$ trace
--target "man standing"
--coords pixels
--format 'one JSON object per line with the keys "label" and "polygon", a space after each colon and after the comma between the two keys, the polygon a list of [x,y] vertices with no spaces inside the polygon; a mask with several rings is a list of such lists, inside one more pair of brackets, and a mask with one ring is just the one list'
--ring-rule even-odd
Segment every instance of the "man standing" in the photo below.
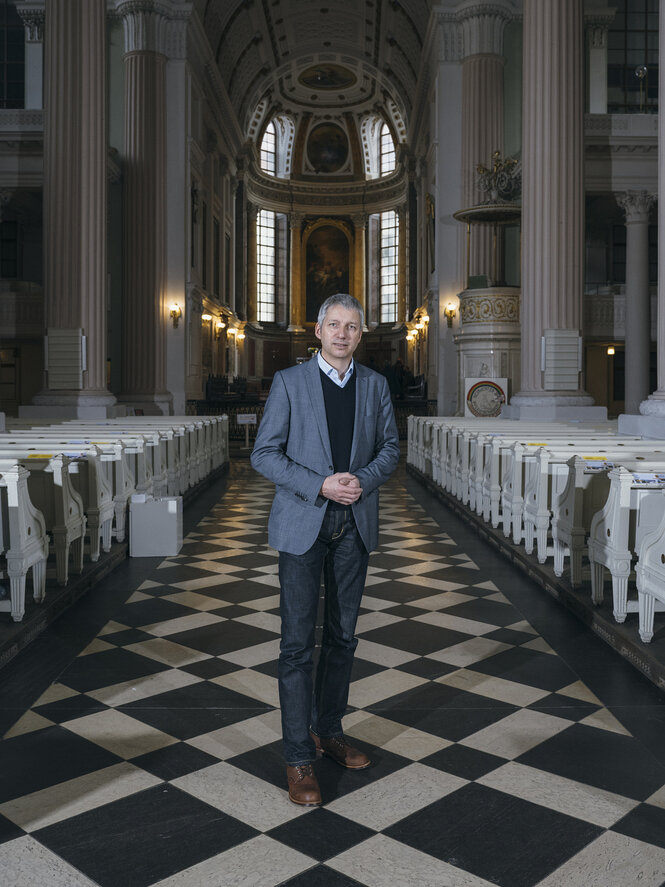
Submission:
{"label": "man standing", "polygon": [[[363,769],[371,764],[367,755],[346,743],[341,722],[347,703],[353,657],[357,642],[354,633],[365,581],[369,554],[378,544],[378,488],[396,468],[399,456],[398,437],[388,385],[381,375],[352,361],[361,338],[364,319],[361,303],[347,293],[330,296],[321,307],[314,333],[322,343],[318,358],[275,374],[251,458],[252,466],[277,486],[269,521],[269,544],[279,551],[280,604],[282,631],[278,674],[284,748],[290,801],[307,806],[322,804],[320,790],[312,766],[318,750],[348,769]],[[312,673],[315,630],[322,572],[325,586],[325,607],[321,651],[315,680]]]}

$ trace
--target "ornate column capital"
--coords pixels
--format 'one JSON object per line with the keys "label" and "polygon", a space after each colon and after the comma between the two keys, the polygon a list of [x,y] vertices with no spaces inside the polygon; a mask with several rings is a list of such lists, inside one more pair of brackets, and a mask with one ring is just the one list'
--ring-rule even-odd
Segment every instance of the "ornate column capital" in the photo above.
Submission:
{"label": "ornate column capital", "polygon": [[477,2],[468,0],[458,7],[457,15],[461,30],[462,38],[462,58],[480,54],[503,55],[503,35],[506,24],[515,18],[517,11],[514,4],[508,0],[493,0],[493,2]]}
{"label": "ornate column capital", "polygon": [[656,196],[644,190],[642,191],[627,191],[616,194],[616,200],[620,207],[624,210],[627,224],[638,223],[648,223],[650,210],[657,200]]}
{"label": "ornate column capital", "polygon": [[32,43],[39,43],[43,42],[44,36],[45,10],[43,5],[28,4],[17,2],[16,9],[25,26],[26,32],[26,41]]}
{"label": "ornate column capital", "polygon": [[114,15],[122,20],[125,39],[125,53],[138,52],[154,52],[172,59],[185,59],[187,44],[187,25],[192,6],[190,2],[173,2],[173,0],[116,0]]}
{"label": "ornate column capital", "polygon": [[249,223],[252,224],[256,222],[259,210],[259,208],[254,204],[248,201],[246,205],[246,215]]}
{"label": "ornate column capital", "polygon": [[289,214],[289,227],[292,229],[300,229],[304,221],[306,216],[304,212],[298,211],[294,211]]}
{"label": "ornate column capital", "polygon": [[367,225],[368,217],[366,213],[355,213],[351,215],[351,219],[353,223],[355,229],[364,229]]}
{"label": "ornate column capital", "polygon": [[609,26],[615,18],[615,9],[596,9],[585,12],[584,17],[585,30],[587,34],[590,49],[603,49],[607,47],[607,35]]}

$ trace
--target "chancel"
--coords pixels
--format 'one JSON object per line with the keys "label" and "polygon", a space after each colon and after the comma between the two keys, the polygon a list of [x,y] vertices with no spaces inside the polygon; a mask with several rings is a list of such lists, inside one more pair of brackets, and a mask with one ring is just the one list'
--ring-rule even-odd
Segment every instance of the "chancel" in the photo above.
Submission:
{"label": "chancel", "polygon": [[[665,878],[665,269],[665,122],[660,126],[659,93],[665,89],[665,0],[0,0],[0,881],[9,885],[339,887],[662,885]],[[346,668],[351,674],[342,735],[299,722],[307,755],[288,758],[289,770],[306,765],[316,799],[285,783],[278,673],[285,601],[267,524],[276,487],[252,468],[249,457],[258,433],[254,464],[270,464],[295,548],[322,521],[335,463],[348,485],[343,521],[352,529],[378,501],[378,541],[370,559]],[[313,660],[329,661],[333,634],[349,633],[356,613],[340,615],[322,589]],[[396,473],[372,474],[386,426],[397,456],[392,414],[402,453]],[[351,335],[324,326],[329,298],[340,296],[355,325]],[[307,492],[292,489],[280,471],[306,479]]]}

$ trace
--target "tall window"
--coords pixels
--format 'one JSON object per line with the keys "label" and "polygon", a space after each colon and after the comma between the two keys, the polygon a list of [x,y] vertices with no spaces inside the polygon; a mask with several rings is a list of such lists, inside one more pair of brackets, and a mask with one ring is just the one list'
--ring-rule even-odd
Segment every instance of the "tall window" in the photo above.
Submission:
{"label": "tall window", "polygon": [[276,284],[276,217],[274,212],[261,210],[257,216],[257,321],[273,322],[275,318]]}
{"label": "tall window", "polygon": [[266,127],[261,144],[260,151],[260,166],[263,171],[271,175],[276,175],[276,138],[275,125],[272,120]]}
{"label": "tall window", "polygon": [[658,112],[658,0],[613,0],[611,5],[616,8],[615,18],[609,28],[608,37],[608,113],[621,113]]}
{"label": "tall window", "polygon": [[25,78],[24,63],[25,28],[16,10],[14,3],[9,0],[0,0],[0,109],[24,108],[24,82]]}
{"label": "tall window", "polygon": [[394,171],[396,166],[396,154],[393,139],[388,125],[384,122],[381,129],[380,142],[380,175],[382,176]]}
{"label": "tall window", "polygon": [[396,323],[398,318],[398,262],[399,232],[398,217],[395,211],[381,213],[379,220],[379,235],[380,285],[380,323]]}

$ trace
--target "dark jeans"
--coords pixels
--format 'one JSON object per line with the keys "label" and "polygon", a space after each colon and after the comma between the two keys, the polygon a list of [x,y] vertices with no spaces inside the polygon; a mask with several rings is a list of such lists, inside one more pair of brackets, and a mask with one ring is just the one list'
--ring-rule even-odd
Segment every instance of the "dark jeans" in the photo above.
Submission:
{"label": "dark jeans", "polygon": [[[369,556],[357,530],[351,509],[333,509],[328,507],[318,538],[312,547],[302,555],[279,552],[280,601],[282,630],[278,675],[285,759],[290,766],[312,762],[316,759],[314,743],[309,734],[310,727],[318,735],[328,737],[342,735],[341,720],[347,704],[351,671],[357,640],[354,635],[358,612],[364,588]],[[325,605],[321,653],[313,682],[313,651],[322,572],[325,586]]]}

